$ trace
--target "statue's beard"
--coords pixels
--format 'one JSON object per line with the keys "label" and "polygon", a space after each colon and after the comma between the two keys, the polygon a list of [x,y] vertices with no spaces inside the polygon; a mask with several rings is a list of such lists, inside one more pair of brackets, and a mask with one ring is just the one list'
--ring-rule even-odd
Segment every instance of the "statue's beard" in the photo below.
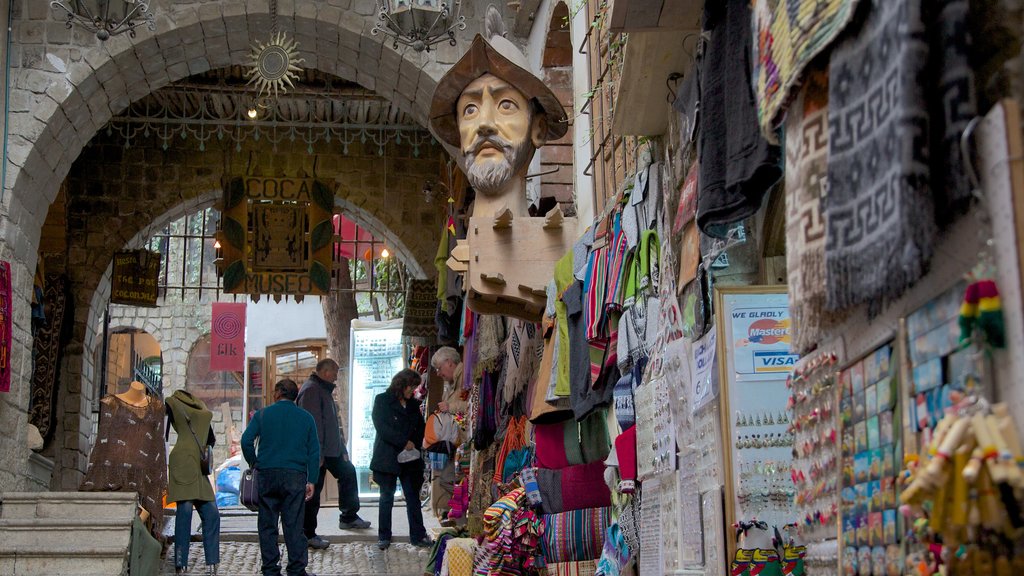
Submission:
{"label": "statue's beard", "polygon": [[[507,184],[515,174],[519,173],[532,158],[533,148],[532,142],[528,136],[518,143],[513,144],[497,136],[493,135],[477,139],[466,155],[468,169],[467,178],[470,184],[479,195],[490,196],[497,195]],[[503,153],[501,158],[489,159],[479,163],[475,161],[481,146],[486,143],[491,144],[501,149]]]}

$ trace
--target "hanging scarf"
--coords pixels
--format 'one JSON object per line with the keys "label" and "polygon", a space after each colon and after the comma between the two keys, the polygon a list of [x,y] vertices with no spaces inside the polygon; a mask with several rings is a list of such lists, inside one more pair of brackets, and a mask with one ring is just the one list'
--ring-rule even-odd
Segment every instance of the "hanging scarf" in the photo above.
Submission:
{"label": "hanging scarf", "polygon": [[491,372],[484,372],[479,385],[474,423],[473,443],[476,450],[482,450],[491,444],[494,440],[497,429],[497,424],[495,404],[496,399],[497,375]]}
{"label": "hanging scarf", "polygon": [[496,455],[495,468],[492,480],[496,483],[506,482],[509,475],[505,473],[505,467],[507,463],[515,464],[521,461],[518,457],[509,461],[512,454],[517,451],[525,449],[527,446],[525,430],[526,417],[512,417],[509,421],[502,443]]}
{"label": "hanging scarf", "polygon": [[936,230],[933,199],[929,183],[928,116],[923,75],[927,57],[921,13],[921,0],[867,0],[868,17],[858,29],[832,51],[829,69],[829,126],[828,193],[821,200],[827,226],[825,254],[828,309],[839,310],[870,302],[869,314],[877,314],[885,303],[893,301],[922,276],[933,253]]}
{"label": "hanging scarf", "polygon": [[494,370],[499,366],[503,350],[503,343],[505,339],[504,317],[497,315],[479,315],[477,319],[477,329],[476,333],[478,350],[477,364],[475,370],[481,373],[487,370]]}

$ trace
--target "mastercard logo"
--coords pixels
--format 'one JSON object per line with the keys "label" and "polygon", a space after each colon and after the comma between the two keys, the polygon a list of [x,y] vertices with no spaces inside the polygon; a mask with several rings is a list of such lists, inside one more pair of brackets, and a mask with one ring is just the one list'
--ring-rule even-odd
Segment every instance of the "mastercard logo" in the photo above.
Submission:
{"label": "mastercard logo", "polygon": [[769,345],[779,343],[790,343],[790,320],[761,319],[754,322],[750,325],[748,333],[748,338],[751,343],[763,345]]}

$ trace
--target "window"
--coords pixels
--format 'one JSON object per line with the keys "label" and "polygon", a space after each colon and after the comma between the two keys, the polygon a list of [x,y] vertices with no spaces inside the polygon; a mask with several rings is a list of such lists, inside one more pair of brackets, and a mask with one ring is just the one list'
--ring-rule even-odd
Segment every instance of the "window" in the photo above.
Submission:
{"label": "window", "polygon": [[186,373],[185,389],[204,402],[210,410],[215,410],[222,402],[227,402],[230,406],[233,413],[241,411],[243,406],[243,377],[242,372],[210,371],[210,362],[211,340],[210,335],[205,335],[196,341],[189,355]]}

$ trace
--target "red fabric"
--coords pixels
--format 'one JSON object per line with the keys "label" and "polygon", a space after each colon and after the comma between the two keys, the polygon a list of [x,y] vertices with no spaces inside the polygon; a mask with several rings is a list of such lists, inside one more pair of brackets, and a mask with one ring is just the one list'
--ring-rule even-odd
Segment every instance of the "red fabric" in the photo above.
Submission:
{"label": "red fabric", "polygon": [[615,448],[619,466],[620,475],[622,480],[635,480],[637,475],[636,430],[636,426],[632,426],[615,438]]}
{"label": "red fabric", "polygon": [[565,422],[551,424],[535,424],[534,429],[535,455],[537,467],[549,469],[561,469],[569,467],[565,446],[564,433]]}
{"label": "red fabric", "polygon": [[601,508],[611,506],[611,493],[604,480],[604,472],[605,466],[603,462],[599,461],[593,463],[571,466],[562,470],[562,477],[561,481],[563,510],[568,511],[592,508]]}

